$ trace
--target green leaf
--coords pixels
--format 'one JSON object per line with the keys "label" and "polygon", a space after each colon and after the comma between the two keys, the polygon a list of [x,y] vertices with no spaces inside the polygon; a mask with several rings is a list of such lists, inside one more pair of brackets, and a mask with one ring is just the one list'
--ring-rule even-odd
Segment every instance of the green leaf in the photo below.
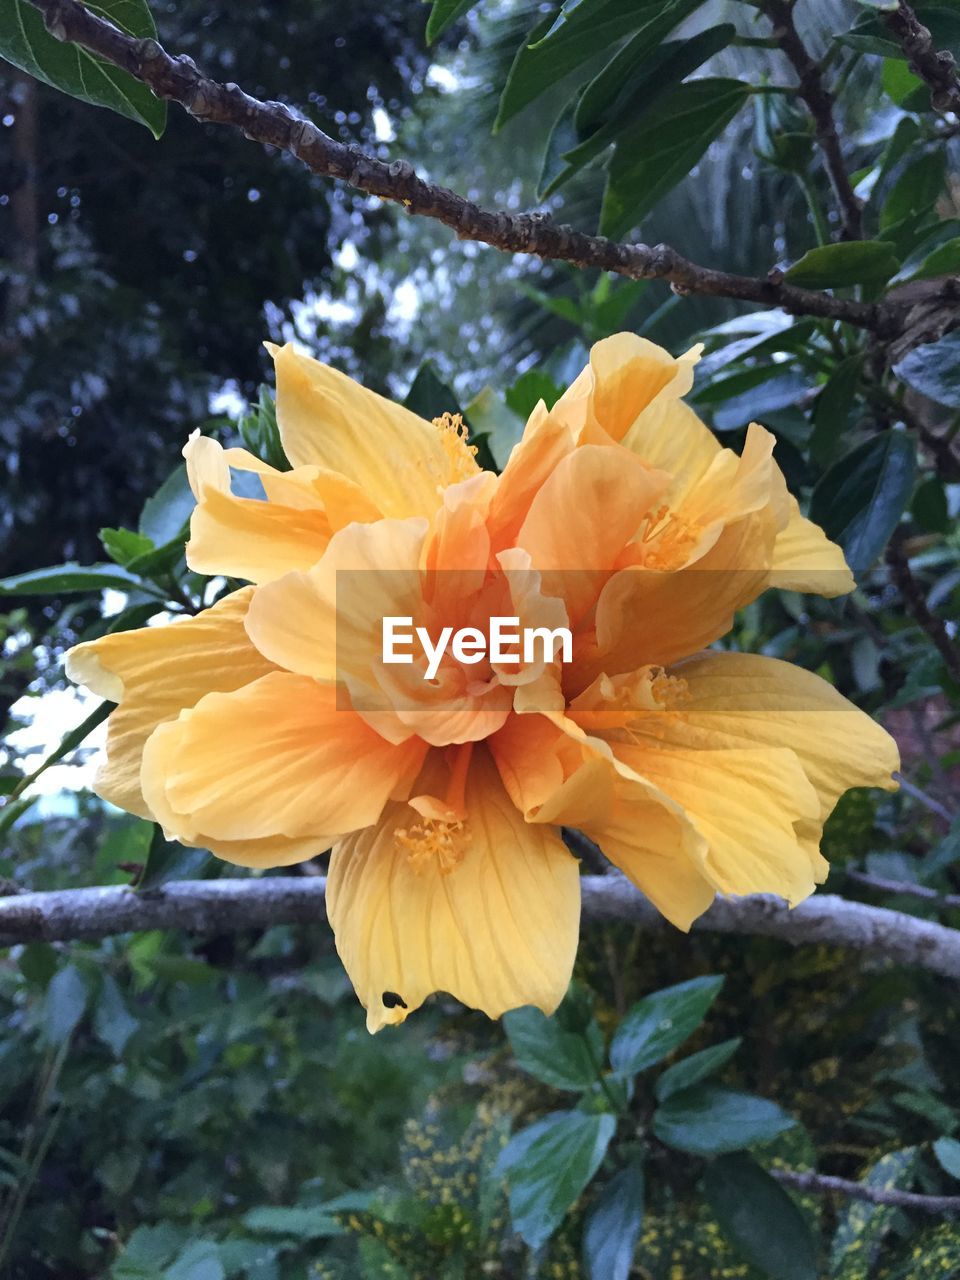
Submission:
{"label": "green leaf", "polygon": [[821,465],[826,465],[832,458],[847,428],[855,400],[864,358],[861,352],[843,359],[830,376],[817,397],[812,414],[813,429],[809,444],[811,456]]}
{"label": "green leaf", "polygon": [[219,872],[219,867],[205,850],[189,848],[174,842],[166,841],[159,825],[155,825],[144,868],[136,884],[137,891],[149,891],[171,880],[191,878],[203,878],[213,872]]}
{"label": "green leaf", "polygon": [[57,971],[58,958],[57,953],[51,945],[43,942],[31,942],[22,947],[18,962],[20,970],[27,982],[45,989]]}
{"label": "green leaf", "polygon": [[130,562],[154,549],[152,540],[134,531],[122,528],[104,528],[99,531],[99,538],[105,550],[114,562],[124,567],[128,567]]}
{"label": "green leaf", "polygon": [[942,1137],[933,1143],[933,1149],[938,1161],[943,1169],[954,1178],[960,1180],[960,1141],[949,1137]]}
{"label": "green leaf", "polygon": [[86,983],[77,968],[69,963],[52,978],[45,994],[43,1010],[43,1028],[45,1038],[49,1044],[61,1046],[71,1035],[85,1012],[88,994]]}
{"label": "green leaf", "polygon": [[426,32],[426,39],[429,44],[439,38],[450,25],[465,15],[476,4],[478,0],[433,0],[433,5],[427,21]]}
{"label": "green leaf", "polygon": [[491,387],[486,387],[465,407],[464,416],[471,429],[471,438],[486,437],[492,457],[497,467],[501,469],[505,466],[513,447],[520,441],[524,427],[524,421],[510,409]]}
{"label": "green leaf", "polygon": [[668,1068],[657,1079],[655,1087],[655,1095],[658,1101],[663,1102],[669,1097],[700,1082],[722,1068],[734,1055],[742,1043],[741,1037],[735,1037],[692,1055]]}
{"label": "green leaf", "polygon": [[885,241],[851,241],[824,245],[810,250],[787,270],[784,278],[792,285],[813,289],[846,287],[858,284],[875,284],[885,282],[899,269],[900,263],[890,243]]}
{"label": "green leaf", "polygon": [[687,981],[651,994],[640,1001],[626,1014],[616,1032],[610,1050],[610,1059],[616,1075],[631,1076],[662,1060],[680,1045],[699,1027],[722,987],[723,976],[706,976]]}
{"label": "green leaf", "polygon": [[603,1038],[597,1023],[591,1019],[582,1033],[566,1030],[556,1016],[548,1017],[531,1005],[506,1013],[503,1018],[503,1025],[515,1057],[522,1069],[543,1082],[559,1089],[587,1090],[597,1083],[599,1066],[603,1053]]}
{"label": "green leaf", "polygon": [[960,332],[954,331],[933,343],[924,344],[914,348],[893,369],[895,375],[915,390],[949,408],[960,409]]}
{"label": "green leaf", "polygon": [[195,505],[195,499],[190,488],[185,465],[180,463],[171,473],[156,492],[144,503],[139,522],[139,533],[150,539],[158,549],[181,537],[184,532]]}
{"label": "green leaf", "polygon": [[531,369],[522,374],[505,394],[506,405],[516,414],[525,421],[542,399],[548,409],[552,408],[562,393],[562,388],[558,386],[550,376],[538,369]]}
{"label": "green leaf", "polygon": [[102,978],[100,994],[94,1010],[93,1025],[98,1038],[111,1049],[116,1057],[120,1058],[127,1043],[139,1025],[138,1020],[130,1014],[119,988],[111,975],[105,973]]}
{"label": "green leaf", "polygon": [[725,1234],[747,1261],[773,1280],[818,1280],[816,1245],[806,1219],[786,1190],[747,1154],[723,1155],[708,1166],[704,1179],[704,1194]]}
{"label": "green leaf", "polygon": [[887,431],[865,441],[840,459],[824,474],[811,495],[810,518],[822,527],[829,537],[843,547],[847,561],[856,574],[866,570],[881,554],[910,500],[916,476],[916,457],[914,443],[904,432]]}
{"label": "green leaf", "polygon": [[506,122],[573,71],[626,36],[639,29],[663,10],[663,0],[579,0],[579,3],[567,4],[558,20],[549,14],[531,31],[527,41],[519,47],[505,84],[494,129],[499,130]]}
{"label": "green leaf", "polygon": [[628,1280],[644,1215],[644,1177],[641,1165],[631,1163],[609,1181],[592,1207],[586,1219],[583,1238],[583,1258],[588,1280]]}
{"label": "green leaf", "polygon": [[100,591],[110,588],[126,592],[144,589],[144,584],[139,578],[117,565],[111,564],[97,564],[86,566],[70,563],[34,570],[0,579],[0,597],[12,595],[42,595],[49,596]]}
{"label": "green leaf", "polygon": [[667,1145],[699,1156],[711,1156],[744,1149],[755,1144],[768,1142],[795,1125],[796,1121],[771,1100],[705,1085],[699,1085],[671,1096],[654,1112],[653,1131]]}
{"label": "green leaf", "polygon": [[641,223],[656,203],[692,170],[710,145],[734,118],[751,94],[751,88],[738,80],[706,78],[680,84],[654,102],[650,109],[642,113],[639,121],[619,135],[611,163],[600,219],[600,233],[616,237]]}
{"label": "green leaf", "polygon": [[404,401],[404,406],[428,422],[447,413],[459,413],[460,409],[458,398],[452,390],[438,375],[432,362],[427,360],[420,365]]}
{"label": "green leaf", "polygon": [[881,232],[913,214],[923,213],[930,210],[945,189],[946,173],[946,157],[941,148],[921,155],[904,169],[892,186],[881,209],[879,221]]}
{"label": "green leaf", "polygon": [[560,1225],[566,1212],[580,1195],[599,1167],[615,1130],[616,1120],[611,1114],[588,1115],[578,1110],[553,1113],[514,1136],[498,1158],[497,1172],[508,1179],[511,1216],[514,1228],[532,1250],[540,1248]]}
{"label": "green leaf", "polygon": [[606,122],[629,122],[635,92],[655,75],[664,89],[680,80],[729,43],[736,30],[730,23],[700,33],[688,41],[672,43],[666,56],[658,47],[665,36],[699,6],[704,0],[673,0],[652,11],[641,27],[585,88],[577,103],[575,121],[578,136],[583,139]]}
{"label": "green leaf", "polygon": [[939,476],[931,475],[918,486],[910,506],[911,513],[921,528],[927,532],[946,534],[950,532],[951,524],[947,495],[944,483]]}
{"label": "green leaf", "polygon": [[954,275],[960,273],[960,237],[955,237],[933,249],[922,261],[915,271],[910,273],[909,280],[916,280],[940,277],[944,275]]}
{"label": "green leaf", "polygon": [[[895,1207],[853,1200],[840,1214],[830,1249],[830,1274],[837,1280],[863,1280],[879,1257],[884,1246],[884,1239],[894,1224],[899,1211]],[[909,1147],[883,1155],[860,1180],[867,1186],[884,1190],[909,1189],[914,1179],[919,1160],[919,1148]]]}
{"label": "green leaf", "polygon": [[[140,81],[75,44],[58,40],[46,30],[40,11],[25,0],[5,0],[0,7],[0,57],[55,88],[94,105],[103,106],[146,126],[157,139],[163,134],[166,121],[166,104]],[[87,7],[136,38],[156,37],[157,30],[146,0],[88,0]]]}
{"label": "green leaf", "polygon": [[197,1240],[189,1244],[163,1274],[165,1280],[225,1280],[226,1274],[220,1259],[216,1243],[212,1241]]}
{"label": "green leaf", "polygon": [[259,386],[257,404],[239,418],[238,427],[243,445],[258,458],[281,471],[287,471],[291,469],[284,453],[276,417],[276,403],[272,390],[265,383]]}
{"label": "green leaf", "polygon": [[885,91],[894,103],[906,111],[922,111],[931,109],[931,101],[929,91],[925,89],[924,82],[899,58],[885,59],[881,73],[881,82]]}
{"label": "green leaf", "polygon": [[263,1206],[251,1209],[243,1215],[242,1222],[249,1231],[259,1234],[280,1236],[305,1240],[325,1238],[343,1234],[344,1228],[336,1218],[321,1206],[301,1207]]}

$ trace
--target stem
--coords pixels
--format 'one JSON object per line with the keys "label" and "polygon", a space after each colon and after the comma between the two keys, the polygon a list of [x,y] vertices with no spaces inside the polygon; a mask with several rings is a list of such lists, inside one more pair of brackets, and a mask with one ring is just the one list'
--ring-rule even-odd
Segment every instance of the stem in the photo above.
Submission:
{"label": "stem", "polygon": [[803,192],[812,220],[818,246],[824,246],[830,242],[830,234],[828,225],[808,175],[798,171],[797,178]]}

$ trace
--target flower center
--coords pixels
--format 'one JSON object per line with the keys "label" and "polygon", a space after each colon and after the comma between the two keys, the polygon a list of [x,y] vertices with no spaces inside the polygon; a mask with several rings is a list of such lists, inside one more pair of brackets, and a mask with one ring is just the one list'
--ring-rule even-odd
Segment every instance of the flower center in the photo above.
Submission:
{"label": "flower center", "polygon": [[407,828],[398,829],[395,834],[396,845],[406,853],[408,862],[416,874],[422,874],[432,866],[436,866],[441,875],[447,875],[455,869],[463,859],[469,846],[469,828],[465,819],[452,820],[433,818],[425,818]]}
{"label": "flower center", "polygon": [[468,428],[459,413],[453,414],[448,412],[432,420],[448,458],[453,482],[471,478],[477,471],[475,460],[478,451],[477,447],[468,443]]}
{"label": "flower center", "polygon": [[668,505],[664,505],[645,517],[637,538],[631,545],[634,562],[645,568],[653,570],[666,570],[683,564],[696,544],[700,532],[698,523],[687,520],[671,511]]}

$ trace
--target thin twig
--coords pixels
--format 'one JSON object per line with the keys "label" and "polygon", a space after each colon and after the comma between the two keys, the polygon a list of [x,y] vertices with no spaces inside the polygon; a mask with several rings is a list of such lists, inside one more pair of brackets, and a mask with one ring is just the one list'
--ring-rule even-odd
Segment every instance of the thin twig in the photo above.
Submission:
{"label": "thin twig", "polygon": [[[122,886],[26,893],[0,899],[0,946],[39,940],[54,942],[97,939],[122,933],[174,928],[204,935],[296,923],[316,925],[324,916],[325,878],[274,876],[260,878],[175,882],[142,894]],[[924,919],[820,893],[793,909],[775,897],[720,898],[693,926],[696,931],[768,936],[796,945],[831,945],[859,950],[894,963],[917,966],[951,978],[960,978],[960,932]],[[670,928],[650,902],[619,874],[581,877],[583,916],[586,921],[622,919],[645,931]]]}
{"label": "thin twig", "polygon": [[901,595],[908,610],[916,622],[927,635],[939,652],[952,679],[960,685],[960,650],[949,634],[945,622],[930,610],[923,590],[913,574],[900,540],[895,537],[889,544],[886,551],[886,560],[891,572],[891,577]]}
{"label": "thin twig", "polygon": [[881,15],[886,26],[908,57],[910,69],[927,84],[931,91],[931,106],[940,113],[953,112],[960,115],[960,81],[954,56],[949,51],[936,49],[931,33],[920,21],[911,5],[900,0],[896,11],[882,11]]}
{"label": "thin twig", "polygon": [[791,0],[763,0],[762,7],[774,24],[774,38],[798,76],[798,93],[805,103],[813,120],[826,171],[833,189],[841,218],[844,238],[850,240],[862,238],[862,211],[860,202],[854,192],[844,159],[834,116],[834,99],[825,82],[819,66],[810,55],[797,30]]}
{"label": "thin twig", "polygon": [[189,56],[172,57],[154,39],[136,40],[75,0],[29,0],[43,15],[48,28],[56,38],[77,43],[148,85],[157,96],[178,103],[198,120],[238,128],[249,138],[291,154],[316,174],[338,179],[366,193],[402,204],[410,213],[432,218],[451,228],[460,239],[482,242],[507,252],[528,254],[585,268],[595,268],[636,279],[659,279],[669,283],[676,292],[725,297],[767,306],[780,307],[791,313],[840,320],[887,336],[897,333],[902,309],[835,297],[827,293],[797,288],[784,281],[782,272],[774,271],[766,278],[747,277],[695,265],[669,246],[620,243],[555,224],[546,213],[510,213],[483,209],[459,194],[419,177],[411,163],[403,158],[386,163],[357,148],[335,141],[285,103],[254,99],[233,83],[222,84],[202,74]]}
{"label": "thin twig", "polygon": [[938,1196],[915,1193],[894,1188],[878,1187],[842,1178],[811,1172],[774,1169],[768,1170],[775,1179],[799,1190],[817,1193],[838,1193],[847,1197],[878,1205],[891,1206],[939,1215],[949,1215],[960,1213],[960,1196]]}
{"label": "thin twig", "polygon": [[844,872],[846,877],[856,883],[877,891],[913,897],[929,902],[941,909],[960,908],[960,895],[943,894],[929,887],[877,876],[845,867]]}
{"label": "thin twig", "polygon": [[907,779],[899,772],[895,772],[893,776],[902,790],[930,811],[946,822],[948,826],[952,824],[956,816],[944,805],[938,800]]}

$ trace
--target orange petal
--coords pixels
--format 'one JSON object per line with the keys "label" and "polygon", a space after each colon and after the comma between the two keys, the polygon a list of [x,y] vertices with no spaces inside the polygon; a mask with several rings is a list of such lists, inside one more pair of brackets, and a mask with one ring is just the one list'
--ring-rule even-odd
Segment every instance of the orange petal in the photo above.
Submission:
{"label": "orange petal", "polygon": [[426,747],[414,741],[399,747],[382,740],[356,713],[338,708],[336,691],[311,679],[276,671],[232,693],[211,693],[154,732],[145,748],[141,773],[144,796],[157,819],[171,836],[191,845],[207,846],[209,841],[237,841],[281,836],[293,839],[312,836],[324,839],[375,823],[390,796],[407,789],[422,765]]}

